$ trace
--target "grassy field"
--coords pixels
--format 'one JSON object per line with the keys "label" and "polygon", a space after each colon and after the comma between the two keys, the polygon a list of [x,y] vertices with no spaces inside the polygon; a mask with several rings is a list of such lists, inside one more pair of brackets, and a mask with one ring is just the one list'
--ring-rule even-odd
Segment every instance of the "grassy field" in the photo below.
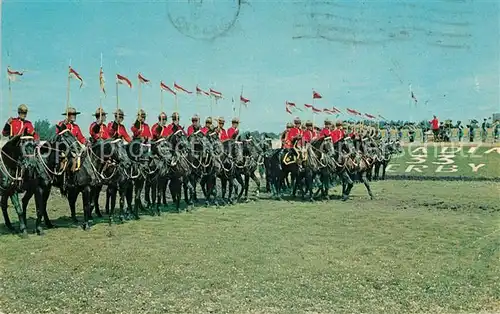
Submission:
{"label": "grassy field", "polygon": [[[0,312],[9,313],[254,313],[415,312],[500,311],[500,239],[499,235],[500,209],[499,198],[500,184],[479,182],[403,182],[385,181],[372,184],[377,198],[370,202],[362,186],[355,186],[352,200],[345,202],[335,200],[313,204],[296,202],[260,200],[223,208],[197,208],[193,213],[165,214],[161,217],[143,216],[141,220],[112,226],[100,222],[87,232],[75,227],[65,226],[49,231],[42,237],[31,235],[27,240],[5,233],[0,236]],[[55,196],[49,207],[53,218],[68,216],[67,204]],[[62,218],[57,221],[61,226],[66,220]]]}
{"label": "grassy field", "polygon": [[481,146],[481,144],[459,146],[458,144],[450,145],[431,144],[425,145],[419,144],[404,146],[404,152],[402,155],[393,157],[387,174],[395,174],[433,176],[464,176],[473,177],[500,178],[500,146],[495,147],[489,146]]}

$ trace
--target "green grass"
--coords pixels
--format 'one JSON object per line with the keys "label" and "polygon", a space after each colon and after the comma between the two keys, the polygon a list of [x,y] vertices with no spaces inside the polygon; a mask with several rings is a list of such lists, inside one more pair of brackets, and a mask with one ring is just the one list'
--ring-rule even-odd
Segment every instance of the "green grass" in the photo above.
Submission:
{"label": "green grass", "polygon": [[[500,178],[500,147],[478,147],[474,152],[469,152],[471,146],[462,146],[462,150],[454,153],[450,147],[430,144],[426,146],[420,144],[416,144],[408,147],[404,147],[404,154],[393,157],[390,163],[391,165],[387,174],[395,174],[431,176],[462,176],[475,177],[496,178]],[[479,165],[484,164],[475,171],[473,169]],[[426,147],[427,151],[423,151],[420,147]],[[456,171],[452,171],[453,169],[452,165],[456,166]],[[415,168],[409,168],[413,164]],[[444,159],[445,156],[450,159]],[[417,168],[422,172],[414,169]],[[459,147],[455,143],[455,147]]]}
{"label": "green grass", "polygon": [[[203,313],[237,313],[434,312],[500,310],[500,282],[499,183],[441,182],[437,183],[384,181],[372,184],[377,199],[369,201],[363,186],[355,186],[352,199],[346,203],[336,200],[311,204],[307,203],[265,200],[223,208],[198,208],[192,213],[166,214],[161,217],[148,217],[121,225],[96,224],[89,233],[73,227],[50,230],[42,237],[31,235],[27,240],[11,235],[0,235],[0,312],[7,313]],[[67,206],[61,199],[53,197],[49,207],[53,218],[68,215]]]}

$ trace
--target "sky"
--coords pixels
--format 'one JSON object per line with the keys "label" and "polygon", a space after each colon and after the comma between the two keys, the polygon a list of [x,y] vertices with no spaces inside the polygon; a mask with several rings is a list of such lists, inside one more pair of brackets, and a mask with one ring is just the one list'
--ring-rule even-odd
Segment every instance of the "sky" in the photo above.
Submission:
{"label": "sky", "polygon": [[[314,115],[305,109],[292,115],[285,113],[285,101],[295,102],[299,107],[312,103],[312,90],[324,96],[313,104],[318,108],[349,108],[390,119],[414,120],[431,119],[433,114],[442,119],[465,120],[490,116],[494,112],[500,112],[500,19],[500,5],[495,1],[444,0],[440,1],[270,1],[234,0],[220,1],[198,0],[145,3],[137,1],[106,2],[102,1],[71,2],[61,1],[1,1],[1,67],[27,71],[20,80],[12,83],[12,110],[10,114],[8,82],[5,69],[2,73],[1,116],[3,120],[14,114],[18,104],[25,103],[30,107],[29,119],[34,120],[47,118],[54,123],[61,119],[66,107],[68,63],[82,76],[85,83],[81,90],[76,79],[70,82],[70,104],[82,112],[76,123],[87,129],[100,102],[99,73],[101,58],[106,82],[107,96],[102,99],[104,110],[112,113],[116,108],[116,92],[115,75],[119,73],[131,79],[134,87],[119,86],[119,104],[126,114],[126,123],[131,125],[139,106],[137,73],[151,80],[151,86],[141,86],[141,107],[147,111],[150,124],[154,124],[161,109],[159,81],[163,81],[172,86],[174,81],[192,92],[197,85],[204,90],[212,88],[223,93],[224,98],[216,103],[205,97],[178,93],[177,105],[183,123],[188,124],[193,114],[223,116],[228,120],[239,113],[242,128],[247,130],[278,131],[295,116],[321,123],[325,115]],[[175,108],[174,96],[164,93],[164,109],[170,117]],[[241,91],[251,102],[239,112]],[[410,99],[410,84],[418,103]],[[350,118],[343,113],[338,119]]]}

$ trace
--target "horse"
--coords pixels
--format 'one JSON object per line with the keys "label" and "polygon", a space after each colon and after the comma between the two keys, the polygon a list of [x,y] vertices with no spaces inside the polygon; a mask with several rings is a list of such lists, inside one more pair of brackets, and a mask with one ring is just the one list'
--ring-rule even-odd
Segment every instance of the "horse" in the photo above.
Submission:
{"label": "horse", "polygon": [[293,188],[292,195],[295,198],[297,186],[296,182],[298,177],[301,166],[298,164],[302,162],[299,160],[300,154],[297,144],[300,139],[296,137],[292,142],[292,149],[279,149],[272,155],[270,163],[271,167],[272,178],[272,182],[275,187],[276,197],[277,201],[282,199],[282,187],[290,173],[291,179],[291,184]]}
{"label": "horse", "polygon": [[[373,199],[373,194],[370,187],[367,177],[367,173],[370,169],[374,161],[373,157],[366,154],[366,149],[363,142],[361,138],[358,138],[353,141],[350,138],[345,142],[350,152],[346,161],[345,166],[351,177],[352,176],[358,176],[363,183],[371,199]],[[343,185],[343,197],[345,201],[350,193],[351,187],[352,189],[352,184]]]}
{"label": "horse", "polygon": [[[133,139],[127,146],[126,150],[129,158],[132,162],[132,166],[130,170],[130,179],[132,182],[126,192],[127,198],[133,198],[134,202],[132,214],[136,219],[139,219],[139,210],[144,211],[145,207],[142,201],[141,196],[146,180],[158,170],[154,166],[151,169],[150,150],[151,145],[143,143],[141,139]],[[146,201],[149,201],[149,196],[146,192]]]}
{"label": "horse", "polygon": [[253,180],[256,185],[256,189],[255,194],[258,198],[260,191],[260,181],[256,174],[257,169],[263,162],[263,151],[260,145],[257,144],[250,135],[251,134],[247,133],[242,136],[238,136],[238,139],[242,139],[243,145],[243,150],[244,164],[240,171],[244,177],[244,183],[243,187],[244,191],[244,200],[247,201],[248,199],[249,182],[250,178]]}
{"label": "horse", "polygon": [[[18,135],[11,138],[2,148],[0,154],[0,189],[2,213],[4,217],[5,226],[14,233],[15,231],[10,221],[7,210],[8,202],[8,198],[10,198],[18,216],[20,233],[22,237],[27,237],[27,224],[26,213],[19,201],[19,191],[33,189],[36,184],[35,179],[38,173],[38,164],[36,160],[35,149],[36,145],[33,136],[28,135],[25,130],[24,135]],[[35,228],[38,235],[42,235],[43,231],[41,227],[42,214],[38,205],[36,213],[37,216]]]}
{"label": "horse", "polygon": [[197,185],[199,181],[206,200],[207,198],[205,185],[207,176],[213,161],[212,145],[209,139],[199,129],[191,134],[188,138],[191,148],[187,157],[189,162],[191,165],[191,174],[189,177],[193,189],[192,202],[198,202],[196,191]]}
{"label": "horse", "polygon": [[305,182],[306,189],[305,194],[309,193],[309,201],[314,201],[313,192],[313,183],[316,176],[319,176],[321,185],[316,194],[321,193],[324,198],[328,199],[328,193],[330,180],[330,176],[335,167],[332,157],[333,149],[333,144],[330,136],[326,137],[319,137],[306,144],[307,158],[304,162],[304,168],[303,175]]}
{"label": "horse", "polygon": [[[222,142],[218,140],[215,145],[220,147],[215,150],[219,153],[216,157],[220,162],[221,167],[220,171],[217,175],[221,182],[222,195],[221,196],[222,200],[228,204],[234,204],[232,197],[233,187],[235,190],[236,200],[239,201],[243,193],[243,180],[238,170],[242,168],[244,163],[243,148],[242,142],[233,139],[229,139]],[[239,183],[241,190],[239,193],[235,181]],[[227,199],[226,197],[226,188],[229,187]]]}
{"label": "horse", "polygon": [[385,180],[387,166],[391,160],[392,155],[402,153],[402,149],[399,140],[388,140],[381,143],[380,148],[381,153],[377,159],[374,164],[374,170],[373,177],[375,181],[379,179],[380,170],[382,167],[382,173],[381,180]]}
{"label": "horse", "polygon": [[157,169],[147,177],[147,182],[149,180],[151,195],[150,201],[153,215],[157,213],[158,217],[161,213],[160,208],[163,199],[163,205],[166,205],[166,188],[168,180],[169,164],[172,159],[172,148],[170,143],[164,137],[152,142],[151,149],[152,154],[149,166],[150,169]]}

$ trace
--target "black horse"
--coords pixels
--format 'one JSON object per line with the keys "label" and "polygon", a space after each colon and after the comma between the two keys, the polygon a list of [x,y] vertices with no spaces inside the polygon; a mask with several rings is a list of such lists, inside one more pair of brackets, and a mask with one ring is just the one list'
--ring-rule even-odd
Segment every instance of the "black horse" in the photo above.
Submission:
{"label": "black horse", "polygon": [[[20,232],[23,237],[27,235],[27,224],[26,213],[23,209],[19,201],[19,191],[28,190],[33,189],[36,184],[35,179],[38,173],[38,165],[35,153],[36,145],[32,136],[26,135],[18,135],[10,139],[2,148],[0,154],[0,188],[2,212],[4,217],[5,224],[8,229],[15,232],[9,218],[7,210],[9,197],[18,215]],[[36,232],[40,235],[43,233],[41,225],[42,214],[37,206]]]}
{"label": "black horse", "polygon": [[260,179],[256,175],[257,170],[260,165],[262,165],[264,156],[263,155],[263,151],[260,145],[253,139],[249,133],[244,133],[241,137],[237,137],[242,140],[243,144],[243,149],[244,163],[241,169],[238,168],[244,177],[244,183],[243,187],[244,191],[244,200],[248,201],[248,196],[249,184],[251,178],[256,185],[256,189],[255,194],[258,198],[260,191]]}

